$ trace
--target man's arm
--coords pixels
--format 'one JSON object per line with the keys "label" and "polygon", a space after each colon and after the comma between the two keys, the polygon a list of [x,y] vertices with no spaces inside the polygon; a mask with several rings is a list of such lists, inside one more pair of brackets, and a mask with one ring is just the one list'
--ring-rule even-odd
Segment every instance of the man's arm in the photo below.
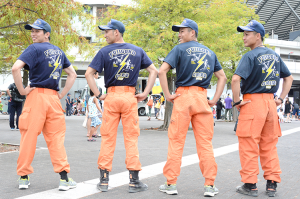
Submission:
{"label": "man's arm", "polygon": [[59,99],[62,99],[68,92],[72,87],[76,79],[77,75],[72,65],[70,65],[70,66],[64,69],[64,70],[67,74],[67,78],[65,86],[61,92],[62,93],[58,93]]}
{"label": "man's arm", "polygon": [[171,64],[170,66],[167,62],[163,62],[162,66],[160,67],[159,72],[158,74],[161,86],[164,93],[165,97],[166,100],[171,102],[174,103],[174,99],[179,96],[181,95],[179,94],[175,94],[171,95],[168,88],[167,76],[167,72],[171,69]]}
{"label": "man's arm", "polygon": [[10,96],[8,97],[12,97],[10,92],[8,88],[7,90],[6,90],[8,95]]}
{"label": "man's arm", "polygon": [[214,72],[214,75],[218,78],[216,91],[214,96],[212,100],[208,100],[208,105],[209,103],[210,107],[214,106],[220,97],[224,89],[227,79],[225,74],[222,68],[221,70],[220,70],[216,72]]}
{"label": "man's arm", "polygon": [[[292,75],[289,76],[284,78],[283,78],[282,93],[281,91],[280,98],[283,99],[288,95],[288,94],[292,85],[293,79]],[[280,99],[276,99],[278,100],[275,100],[276,105],[279,106],[279,105],[283,103],[282,102]]]}
{"label": "man's arm", "polygon": [[[97,87],[94,77],[95,76],[93,76],[96,71],[97,70],[91,67],[88,67],[85,74],[85,77],[89,86],[89,87],[93,92],[96,97],[100,94],[100,92]],[[100,98],[98,99],[100,100],[104,100],[106,98],[107,94],[102,94]]]}
{"label": "man's arm", "polygon": [[158,72],[155,66],[153,65],[155,64],[151,64],[150,66],[145,69],[149,72],[149,75],[147,84],[146,88],[145,88],[143,93],[135,95],[135,98],[136,96],[138,102],[142,101],[143,100],[147,97],[153,86],[155,82],[155,80],[157,76]]}
{"label": "man's arm", "polygon": [[26,63],[20,60],[17,60],[14,64],[12,68],[12,73],[14,80],[15,83],[20,94],[23,95],[27,95],[36,87],[31,88],[28,86],[24,89],[22,81],[21,70],[26,64]]}
{"label": "man's arm", "polygon": [[[240,92],[240,85],[241,77],[235,74],[234,74],[232,78],[231,86],[232,88],[234,103],[239,102],[240,100],[239,94]],[[238,105],[236,105],[236,107],[239,111],[240,109],[240,107],[246,104],[251,102],[251,100],[246,100],[248,101],[243,101]]]}

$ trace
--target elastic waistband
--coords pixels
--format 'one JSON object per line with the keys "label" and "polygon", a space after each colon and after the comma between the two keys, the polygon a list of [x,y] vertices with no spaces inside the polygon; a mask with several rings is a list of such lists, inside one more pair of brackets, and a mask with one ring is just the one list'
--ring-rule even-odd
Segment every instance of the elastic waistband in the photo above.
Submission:
{"label": "elastic waistband", "polygon": [[257,93],[253,94],[244,94],[243,97],[244,101],[246,99],[254,100],[252,99],[268,99],[266,100],[274,99],[274,95],[271,93]]}
{"label": "elastic waistband", "polygon": [[117,92],[121,93],[124,92],[128,92],[135,93],[135,87],[125,86],[113,86],[108,88],[108,93],[111,92]]}
{"label": "elastic waistband", "polygon": [[185,87],[179,87],[175,90],[178,91],[190,90],[193,91],[205,91],[206,89],[201,87],[195,86],[189,86]]}
{"label": "elastic waistband", "polygon": [[57,95],[57,91],[55,90],[50,89],[46,88],[36,88],[38,91],[38,93],[42,93],[50,95]]}

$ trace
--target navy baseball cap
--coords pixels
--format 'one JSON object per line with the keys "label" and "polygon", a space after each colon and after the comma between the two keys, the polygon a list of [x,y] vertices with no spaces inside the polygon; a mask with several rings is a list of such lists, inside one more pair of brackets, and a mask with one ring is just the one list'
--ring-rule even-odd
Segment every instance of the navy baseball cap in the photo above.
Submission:
{"label": "navy baseball cap", "polygon": [[117,30],[121,33],[124,33],[125,31],[125,27],[122,22],[112,19],[110,20],[112,21],[108,22],[109,23],[105,26],[98,26],[100,30],[110,30],[112,29]]}
{"label": "navy baseball cap", "polygon": [[176,32],[179,32],[180,27],[181,28],[188,27],[194,30],[195,30],[195,31],[198,35],[198,26],[196,22],[190,19],[186,18],[185,18],[181,24],[182,25],[174,25],[172,26],[172,30]]}
{"label": "navy baseball cap", "polygon": [[255,20],[251,20],[246,26],[238,26],[237,29],[238,32],[250,31],[254,31],[261,34],[262,37],[266,36],[265,35],[265,30],[263,25]]}
{"label": "navy baseball cap", "polygon": [[25,25],[25,29],[30,30],[33,28],[36,29],[43,29],[50,33],[51,33],[51,28],[49,24],[43,20],[41,19],[37,19],[33,24],[29,24]]}

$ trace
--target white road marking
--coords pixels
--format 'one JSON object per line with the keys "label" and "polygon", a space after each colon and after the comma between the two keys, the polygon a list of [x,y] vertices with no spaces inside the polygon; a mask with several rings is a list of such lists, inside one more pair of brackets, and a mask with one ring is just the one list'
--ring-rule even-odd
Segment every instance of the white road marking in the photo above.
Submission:
{"label": "white road marking", "polygon": [[[77,184],[77,188],[73,189],[63,192],[57,189],[53,189],[33,194],[17,198],[18,199],[69,199],[80,198],[101,192],[95,186],[99,183],[99,178],[83,182]],[[140,173],[140,180],[162,174],[163,168],[166,162],[166,161],[143,167]],[[129,183],[129,177],[128,170],[124,172],[118,173],[110,176],[109,189],[110,189],[125,185]],[[233,152],[238,151],[238,143],[230,145],[214,149],[214,156],[216,157],[224,155]],[[182,167],[188,166],[194,164],[199,163],[198,154],[192,154],[182,158]],[[282,136],[288,135],[300,131],[300,127],[295,128],[288,130],[282,131]]]}

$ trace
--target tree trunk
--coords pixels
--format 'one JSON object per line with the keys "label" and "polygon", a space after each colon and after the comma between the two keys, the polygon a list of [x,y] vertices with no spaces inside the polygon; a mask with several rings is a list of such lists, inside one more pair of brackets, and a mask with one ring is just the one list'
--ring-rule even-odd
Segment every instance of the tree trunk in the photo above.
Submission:
{"label": "tree trunk", "polygon": [[[164,121],[163,125],[159,127],[159,130],[168,130],[168,128],[170,123],[172,112],[173,107],[173,103],[170,102],[166,100],[166,105],[164,117]],[[173,74],[169,75],[169,73],[167,77],[168,83],[168,87],[171,94],[175,92],[175,87],[173,82],[175,82],[176,78],[177,77]]]}
{"label": "tree trunk", "polygon": [[28,81],[29,73],[28,72],[30,71],[23,69],[23,84],[26,88],[28,85]]}

